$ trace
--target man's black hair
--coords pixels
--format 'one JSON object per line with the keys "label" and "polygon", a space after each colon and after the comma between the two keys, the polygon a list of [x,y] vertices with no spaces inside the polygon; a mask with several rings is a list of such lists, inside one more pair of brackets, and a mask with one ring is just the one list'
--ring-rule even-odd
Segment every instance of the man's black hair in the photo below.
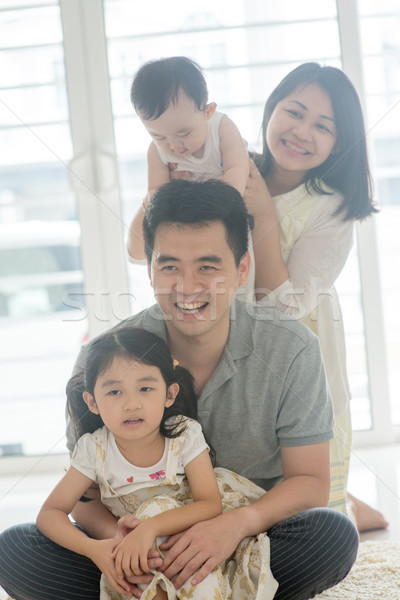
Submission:
{"label": "man's black hair", "polygon": [[219,180],[211,180],[199,182],[177,179],[170,182],[159,188],[152,198],[144,217],[143,228],[146,257],[150,263],[152,255],[157,228],[162,224],[171,223],[195,225],[216,221],[222,222],[226,230],[226,240],[234,255],[236,267],[248,249],[248,232],[250,219],[244,202],[239,192],[231,186]]}

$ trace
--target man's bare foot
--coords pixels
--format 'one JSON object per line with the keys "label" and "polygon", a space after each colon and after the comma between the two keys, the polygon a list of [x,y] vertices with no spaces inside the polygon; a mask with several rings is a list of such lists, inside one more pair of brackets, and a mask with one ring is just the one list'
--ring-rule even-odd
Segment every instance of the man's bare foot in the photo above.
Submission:
{"label": "man's bare foot", "polygon": [[359,532],[378,529],[386,529],[389,525],[382,513],[372,507],[354,496],[347,491],[346,502],[348,515],[355,525]]}

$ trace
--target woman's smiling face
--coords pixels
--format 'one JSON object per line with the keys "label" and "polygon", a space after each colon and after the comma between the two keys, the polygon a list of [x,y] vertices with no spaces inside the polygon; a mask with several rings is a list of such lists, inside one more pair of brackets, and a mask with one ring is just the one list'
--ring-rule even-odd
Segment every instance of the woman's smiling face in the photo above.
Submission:
{"label": "woman's smiling face", "polygon": [[333,150],[337,139],[333,107],[329,95],[317,84],[301,85],[276,105],[269,121],[266,133],[266,141],[272,156],[273,172],[283,171],[296,172],[299,176],[299,182],[303,180],[309,170],[319,166],[329,157]]}

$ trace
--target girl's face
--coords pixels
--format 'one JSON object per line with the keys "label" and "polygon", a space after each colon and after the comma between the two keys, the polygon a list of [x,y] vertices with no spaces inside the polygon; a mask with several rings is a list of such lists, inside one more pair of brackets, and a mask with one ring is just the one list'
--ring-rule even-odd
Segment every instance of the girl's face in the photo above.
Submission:
{"label": "girl's face", "polygon": [[175,383],[167,387],[160,370],[156,367],[147,365],[136,360],[119,357],[115,357],[111,365],[98,376],[94,390],[94,397],[88,392],[84,392],[84,399],[92,413],[99,414],[105,425],[115,435],[116,440],[150,442],[156,439],[161,435],[159,430],[160,424],[165,408],[173,404],[179,389],[179,385]]}
{"label": "girl's face", "polygon": [[266,141],[273,159],[273,174],[282,171],[290,172],[292,176],[296,173],[299,179],[299,183],[304,180],[308,171],[321,165],[330,155],[334,148],[337,139],[333,107],[329,96],[317,83],[299,86],[283,100],[277,104],[271,116],[266,133]]}

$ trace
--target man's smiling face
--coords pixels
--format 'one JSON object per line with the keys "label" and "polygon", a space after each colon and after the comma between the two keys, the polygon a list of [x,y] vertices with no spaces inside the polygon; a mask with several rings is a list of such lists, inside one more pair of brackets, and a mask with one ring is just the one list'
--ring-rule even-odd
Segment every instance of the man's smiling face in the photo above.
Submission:
{"label": "man's smiling face", "polygon": [[220,220],[191,225],[175,223],[163,224],[157,228],[149,274],[156,299],[163,312],[169,335],[179,334],[190,337],[222,335],[227,336],[229,329],[229,309],[237,290],[247,279],[249,267],[249,257],[247,253],[236,267],[234,255],[226,240],[226,228]]}

